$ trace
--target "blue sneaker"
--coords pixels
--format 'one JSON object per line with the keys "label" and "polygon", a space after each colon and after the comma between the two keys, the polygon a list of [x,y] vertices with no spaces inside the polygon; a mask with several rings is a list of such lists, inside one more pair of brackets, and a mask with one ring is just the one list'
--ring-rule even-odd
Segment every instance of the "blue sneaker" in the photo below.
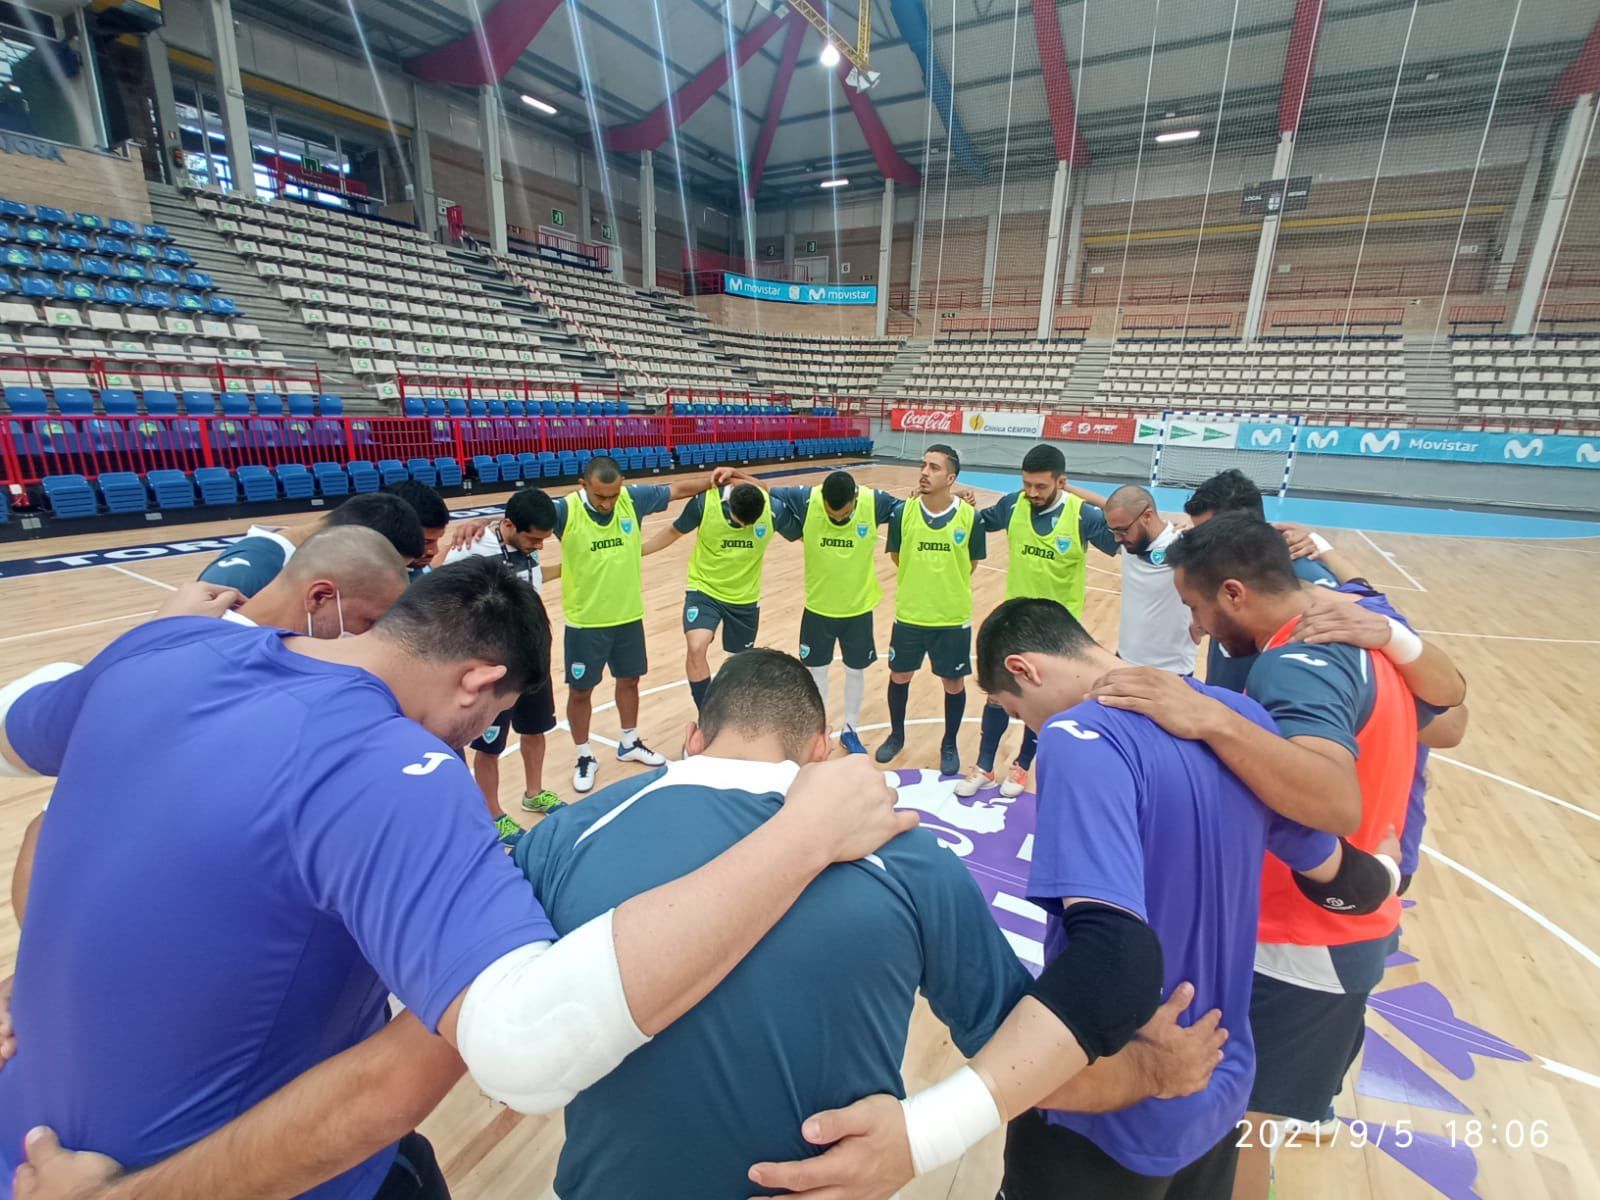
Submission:
{"label": "blue sneaker", "polygon": [[854,728],[848,726],[839,734],[839,742],[848,754],[866,754],[867,750]]}

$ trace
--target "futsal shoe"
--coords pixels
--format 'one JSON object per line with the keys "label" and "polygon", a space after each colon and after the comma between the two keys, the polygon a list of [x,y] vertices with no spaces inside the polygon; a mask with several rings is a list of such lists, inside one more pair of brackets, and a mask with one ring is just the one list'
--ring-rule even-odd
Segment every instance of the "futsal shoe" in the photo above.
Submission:
{"label": "futsal shoe", "polygon": [[1029,769],[1022,767],[1018,762],[1013,762],[1004,781],[1000,787],[1000,795],[1007,798],[1014,798],[1020,796],[1027,788],[1029,781]]}
{"label": "futsal shoe", "polygon": [[496,833],[502,845],[513,847],[524,832],[523,828],[511,817],[507,815],[501,815],[495,823]]}
{"label": "futsal shoe", "polygon": [[580,793],[587,793],[593,788],[598,774],[598,762],[592,755],[583,755],[578,758],[573,778],[573,784],[574,790]]}
{"label": "futsal shoe", "polygon": [[858,754],[863,755],[867,753],[866,749],[859,736],[853,727],[846,726],[839,736],[839,741],[842,748],[849,754],[854,755]]}
{"label": "futsal shoe", "polygon": [[537,794],[532,796],[524,794],[521,801],[521,807],[525,812],[543,814],[549,814],[566,806],[554,792],[548,789],[543,789]]}
{"label": "futsal shoe", "polygon": [[957,746],[953,744],[941,744],[940,772],[942,776],[958,775],[960,771],[960,758]]}
{"label": "futsal shoe", "polygon": [[976,769],[954,785],[954,794],[958,796],[969,797],[982,790],[994,787],[996,783],[996,777],[993,772],[975,768]]}
{"label": "futsal shoe", "polygon": [[904,749],[905,739],[904,733],[892,733],[876,751],[875,758],[878,763],[888,763],[898,756]]}
{"label": "futsal shoe", "polygon": [[647,747],[641,738],[636,737],[630,744],[618,746],[617,756],[619,761],[640,763],[653,768],[663,766],[667,761],[663,756]]}

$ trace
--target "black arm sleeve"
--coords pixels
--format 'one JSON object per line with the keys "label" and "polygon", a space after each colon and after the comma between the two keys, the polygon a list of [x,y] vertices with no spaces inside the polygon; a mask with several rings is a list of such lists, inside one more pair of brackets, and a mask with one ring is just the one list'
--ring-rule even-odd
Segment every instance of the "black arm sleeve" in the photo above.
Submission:
{"label": "black arm sleeve", "polygon": [[1356,848],[1343,838],[1339,838],[1343,852],[1339,870],[1334,878],[1326,883],[1317,883],[1298,873],[1293,873],[1293,879],[1303,895],[1321,908],[1344,915],[1363,915],[1376,911],[1390,897],[1392,880],[1388,870],[1372,855]]}
{"label": "black arm sleeve", "polygon": [[1163,953],[1157,934],[1143,921],[1122,909],[1094,903],[1079,903],[1067,909],[1063,920],[1068,943],[1062,953],[1045,968],[1028,993],[1049,1009],[1071,1031],[1092,1064],[1097,1058],[1118,1053],[1160,1006],[1163,977]]}

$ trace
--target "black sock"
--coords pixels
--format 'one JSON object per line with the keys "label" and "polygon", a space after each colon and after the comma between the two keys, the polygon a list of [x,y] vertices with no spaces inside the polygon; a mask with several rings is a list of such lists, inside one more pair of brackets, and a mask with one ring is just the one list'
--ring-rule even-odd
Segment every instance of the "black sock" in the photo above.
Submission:
{"label": "black sock", "polygon": [[993,773],[998,746],[1008,727],[1010,718],[1002,707],[988,702],[984,707],[981,720],[981,737],[977,763],[979,769]]}
{"label": "black sock", "polygon": [[702,708],[709,686],[710,680],[708,678],[699,680],[689,680],[689,687],[698,711]]}
{"label": "black sock", "polygon": [[966,693],[964,688],[960,693],[945,693],[944,702],[945,728],[942,746],[956,746],[966,706]]}
{"label": "black sock", "polygon": [[1025,729],[1022,743],[1017,758],[1018,764],[1025,770],[1031,768],[1037,749],[1037,737],[1031,729]]}
{"label": "black sock", "polygon": [[888,687],[888,704],[891,728],[891,736],[904,737],[906,714],[910,687],[910,683],[896,683],[891,681]]}

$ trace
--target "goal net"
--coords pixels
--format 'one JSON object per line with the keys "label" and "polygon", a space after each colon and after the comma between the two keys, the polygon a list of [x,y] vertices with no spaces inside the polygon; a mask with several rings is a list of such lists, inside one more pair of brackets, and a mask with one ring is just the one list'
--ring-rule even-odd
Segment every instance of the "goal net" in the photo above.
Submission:
{"label": "goal net", "polygon": [[1151,475],[1151,484],[1191,488],[1225,469],[1238,468],[1267,495],[1281,495],[1287,490],[1299,429],[1299,417],[1184,410],[1163,412],[1159,433],[1149,432],[1155,443]]}

